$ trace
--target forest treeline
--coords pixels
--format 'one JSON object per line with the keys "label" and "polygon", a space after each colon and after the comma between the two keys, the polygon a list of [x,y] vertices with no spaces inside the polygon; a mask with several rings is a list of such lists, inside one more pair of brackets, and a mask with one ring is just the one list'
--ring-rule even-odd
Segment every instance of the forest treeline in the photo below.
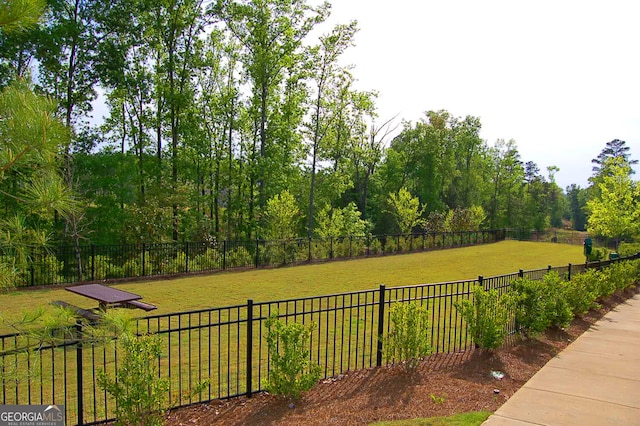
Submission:
{"label": "forest treeline", "polygon": [[[368,91],[355,89],[356,70],[341,62],[341,55],[355,44],[357,21],[327,27],[330,3],[312,4],[306,0],[111,0],[49,0],[39,22],[16,31],[1,32],[0,79],[3,117],[28,117],[39,125],[11,130],[23,132],[23,141],[46,141],[46,155],[22,156],[17,137],[4,130],[1,189],[3,232],[31,241],[83,244],[110,244],[173,241],[194,241],[405,233],[417,229],[435,230],[568,227],[585,229],[585,206],[595,190],[572,185],[564,191],[554,182],[555,166],[542,172],[536,164],[521,158],[515,140],[484,141],[480,137],[481,119],[443,110],[427,112],[417,123],[378,115],[375,87]],[[593,184],[603,175],[606,158],[620,156],[630,162],[624,141],[613,140],[595,162]],[[43,182],[57,181],[45,169],[61,178],[54,192],[67,200],[35,205],[24,200],[45,194]],[[105,102],[108,113],[100,125],[90,118],[95,101]],[[45,121],[52,116],[59,118],[61,127]]]}

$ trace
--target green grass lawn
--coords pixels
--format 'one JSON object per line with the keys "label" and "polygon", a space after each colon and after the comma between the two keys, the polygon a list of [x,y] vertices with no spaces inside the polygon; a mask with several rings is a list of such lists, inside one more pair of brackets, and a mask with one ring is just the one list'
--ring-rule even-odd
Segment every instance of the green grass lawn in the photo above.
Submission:
{"label": "green grass lawn", "polygon": [[[583,262],[581,247],[559,244],[507,241],[495,244],[438,251],[308,265],[276,269],[221,273],[207,276],[193,276],[176,279],[117,284],[115,287],[143,295],[145,301],[158,305],[159,309],[149,314],[154,315],[244,304],[249,297],[257,303],[269,301],[375,289],[382,283],[388,287],[475,279],[480,275],[487,277],[514,272]],[[162,375],[171,379],[173,401],[186,402],[180,395],[202,380],[211,380],[210,398],[244,392],[244,372],[246,323],[237,322],[247,310],[225,309],[213,313],[183,314],[148,323],[150,328],[161,327],[165,350],[160,367]],[[312,357],[326,366],[328,376],[345,370],[370,366],[375,354],[377,317],[373,313],[373,306],[332,311],[333,307],[352,304],[351,300],[336,297],[308,300],[296,321],[316,322],[318,326],[313,335],[314,347]],[[22,383],[20,391],[9,388],[9,395],[20,394],[21,402],[43,389],[43,401],[51,401],[54,387],[58,395],[65,394],[64,402],[72,408],[76,402],[74,387],[66,387],[60,366],[67,365],[73,377],[75,353],[73,348],[58,349],[41,360],[43,371],[41,384],[30,390]],[[0,308],[3,317],[13,319],[39,306],[47,307],[51,300],[62,300],[87,308],[95,307],[93,301],[58,288],[14,291],[0,296]],[[101,393],[94,394],[92,373],[104,369],[112,372],[115,360],[113,348],[109,347],[87,347],[84,352],[85,412],[88,420],[96,413],[96,421],[104,417]],[[252,372],[254,387],[266,376],[266,347],[258,336],[265,333],[265,329],[255,323],[253,346],[254,368]],[[429,302],[434,325],[451,316],[451,305]],[[444,337],[456,324],[436,325],[436,335],[442,350],[447,350],[449,343]],[[204,326],[193,330],[166,331],[200,325]],[[46,375],[55,370],[55,387]],[[323,309],[325,313],[312,315],[307,312]],[[26,360],[20,359],[20,368],[26,368]],[[280,304],[278,309],[284,310],[289,304]],[[143,312],[128,310],[131,315]],[[450,290],[451,285],[437,288]],[[107,417],[113,415],[112,406]]]}
{"label": "green grass lawn", "polygon": [[[477,278],[479,274],[486,277],[526,270],[543,268],[548,265],[560,266],[585,263],[581,246],[547,243],[505,241],[493,244],[427,252],[351,260],[273,269],[263,269],[192,276],[180,278],[115,284],[114,287],[142,295],[144,301],[157,305],[158,309],[149,314],[153,315],[246,303],[247,299],[252,299],[256,302],[374,289],[383,284],[389,287],[428,283],[434,283]],[[92,300],[68,292],[59,287],[48,289],[31,289],[15,291],[0,295],[0,316],[9,319],[16,319],[24,310],[32,310],[38,306],[46,307],[50,301],[62,300],[84,308],[92,308],[97,305]]]}
{"label": "green grass lawn", "polygon": [[374,423],[370,426],[474,426],[481,425],[493,413],[487,412],[470,412],[444,417],[421,418],[409,420],[378,422]]}

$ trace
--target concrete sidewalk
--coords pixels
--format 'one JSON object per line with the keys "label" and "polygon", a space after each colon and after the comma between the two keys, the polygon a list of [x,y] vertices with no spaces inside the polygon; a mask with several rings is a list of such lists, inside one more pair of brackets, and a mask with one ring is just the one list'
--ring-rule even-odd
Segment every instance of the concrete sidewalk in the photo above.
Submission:
{"label": "concrete sidewalk", "polygon": [[580,425],[640,425],[640,295],[636,295],[611,311],[557,356],[552,359],[483,424],[489,426],[516,425]]}

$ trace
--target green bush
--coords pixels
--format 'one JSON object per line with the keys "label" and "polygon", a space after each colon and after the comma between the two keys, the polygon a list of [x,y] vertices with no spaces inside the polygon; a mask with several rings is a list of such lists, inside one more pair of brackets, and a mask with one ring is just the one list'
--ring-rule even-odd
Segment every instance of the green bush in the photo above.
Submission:
{"label": "green bush", "polygon": [[162,404],[169,388],[168,379],[158,379],[158,360],[161,354],[161,338],[156,335],[149,335],[138,337],[126,332],[119,340],[124,352],[124,356],[118,368],[114,378],[109,377],[105,371],[100,371],[98,377],[98,384],[100,388],[109,393],[116,401],[116,425],[134,425],[147,426],[163,424],[162,411]]}
{"label": "green bush", "polygon": [[520,333],[527,337],[540,333],[548,328],[550,324],[550,320],[547,314],[549,302],[545,287],[540,281],[535,281],[523,278],[519,278],[512,283],[511,286],[516,295],[516,323]]}
{"label": "green bush", "polygon": [[58,260],[54,255],[47,255],[38,262],[33,264],[33,272],[34,276],[33,279],[35,283],[40,284],[54,283],[59,282],[59,279],[64,266],[63,262]]}
{"label": "green bush", "polygon": [[428,311],[415,302],[409,303],[397,303],[391,308],[390,312],[391,330],[383,340],[387,355],[392,358],[399,361],[404,361],[405,368],[409,370],[414,370],[418,365],[421,359],[428,355],[433,351],[427,336],[429,326]]}
{"label": "green bush", "polygon": [[351,245],[351,241],[348,237],[346,238],[334,239],[334,258],[346,258],[350,257],[352,253],[351,250],[352,249]]}
{"label": "green bush", "polygon": [[588,312],[590,309],[599,306],[596,302],[598,295],[598,285],[600,272],[594,269],[590,269],[583,273],[574,275],[571,281],[566,283],[566,297],[574,315],[581,316]]}
{"label": "green bush", "polygon": [[387,236],[386,239],[384,247],[384,253],[387,254],[392,254],[397,252],[398,250],[398,246],[397,242],[396,237],[392,236]]}
{"label": "green bush", "polygon": [[573,310],[569,303],[567,292],[568,289],[565,282],[560,277],[557,272],[553,271],[546,274],[542,281],[542,285],[548,299],[546,315],[548,316],[550,326],[554,327],[563,328],[569,325],[573,319]]}
{"label": "green bush", "polygon": [[640,243],[633,243],[621,242],[619,245],[618,249],[618,253],[623,257],[631,256],[640,252]]}
{"label": "green bush", "polygon": [[375,237],[372,237],[369,242],[369,254],[371,255],[375,255],[383,253],[382,249],[382,245],[379,239]]}
{"label": "green bush", "polygon": [[503,343],[507,333],[506,327],[513,317],[512,311],[515,304],[515,299],[512,293],[500,294],[496,289],[486,290],[481,286],[477,285],[473,287],[472,298],[452,303],[456,308],[466,322],[468,332],[469,332],[474,343],[479,347],[490,350],[499,348]]}
{"label": "green bush", "polygon": [[596,287],[599,301],[606,299],[613,294],[616,290],[616,283],[610,279],[611,271],[608,270],[611,268],[603,268],[598,275],[594,275],[597,279],[596,283]]}
{"label": "green bush", "polygon": [[141,263],[137,258],[133,258],[125,261],[123,268],[124,273],[129,277],[142,276],[142,272]]}
{"label": "green bush", "polygon": [[205,252],[194,257],[190,269],[194,271],[202,271],[213,270],[221,268],[222,264],[222,259],[218,250],[214,248],[208,248]]}
{"label": "green bush", "polygon": [[253,257],[246,248],[242,247],[238,247],[237,249],[229,251],[226,256],[226,268],[243,267],[253,265],[254,261]]}
{"label": "green bush", "polygon": [[312,388],[321,376],[321,369],[319,365],[311,363],[308,342],[315,325],[313,323],[306,325],[295,323],[286,324],[279,320],[276,313],[266,320],[267,334],[266,338],[270,363],[269,377],[265,385],[266,390],[275,395],[280,395],[292,398],[298,398],[301,392]]}
{"label": "green bush", "polygon": [[[109,256],[103,255],[96,255],[94,259],[93,276],[95,280],[99,280],[115,278],[121,278],[125,277],[125,267],[113,263],[113,260]],[[90,264],[86,266],[88,268],[86,272],[88,277],[91,273],[91,266]]]}
{"label": "green bush", "polygon": [[588,261],[591,262],[602,260],[604,260],[608,258],[608,250],[604,248],[595,248],[595,246],[592,250],[591,254],[588,255],[587,258]]}
{"label": "green bush", "polygon": [[610,279],[616,290],[624,290],[636,284],[637,278],[637,261],[620,261],[610,265],[606,270]]}
{"label": "green bush", "polygon": [[166,273],[181,273],[185,272],[186,264],[186,254],[182,251],[177,252],[175,257],[170,258],[166,263],[165,270]]}

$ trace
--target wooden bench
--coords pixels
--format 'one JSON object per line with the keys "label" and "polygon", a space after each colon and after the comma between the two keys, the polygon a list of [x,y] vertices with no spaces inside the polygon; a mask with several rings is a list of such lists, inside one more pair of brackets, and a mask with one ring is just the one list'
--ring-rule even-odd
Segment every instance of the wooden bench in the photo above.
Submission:
{"label": "wooden bench", "polygon": [[81,308],[71,304],[64,301],[54,301],[50,303],[53,304],[51,305],[62,307],[70,310],[78,316],[80,316],[92,322],[96,322],[101,319],[101,315],[86,309]]}
{"label": "wooden bench", "polygon": [[125,303],[130,307],[142,309],[146,311],[149,311],[157,309],[157,306],[143,302],[137,300],[133,300]]}

